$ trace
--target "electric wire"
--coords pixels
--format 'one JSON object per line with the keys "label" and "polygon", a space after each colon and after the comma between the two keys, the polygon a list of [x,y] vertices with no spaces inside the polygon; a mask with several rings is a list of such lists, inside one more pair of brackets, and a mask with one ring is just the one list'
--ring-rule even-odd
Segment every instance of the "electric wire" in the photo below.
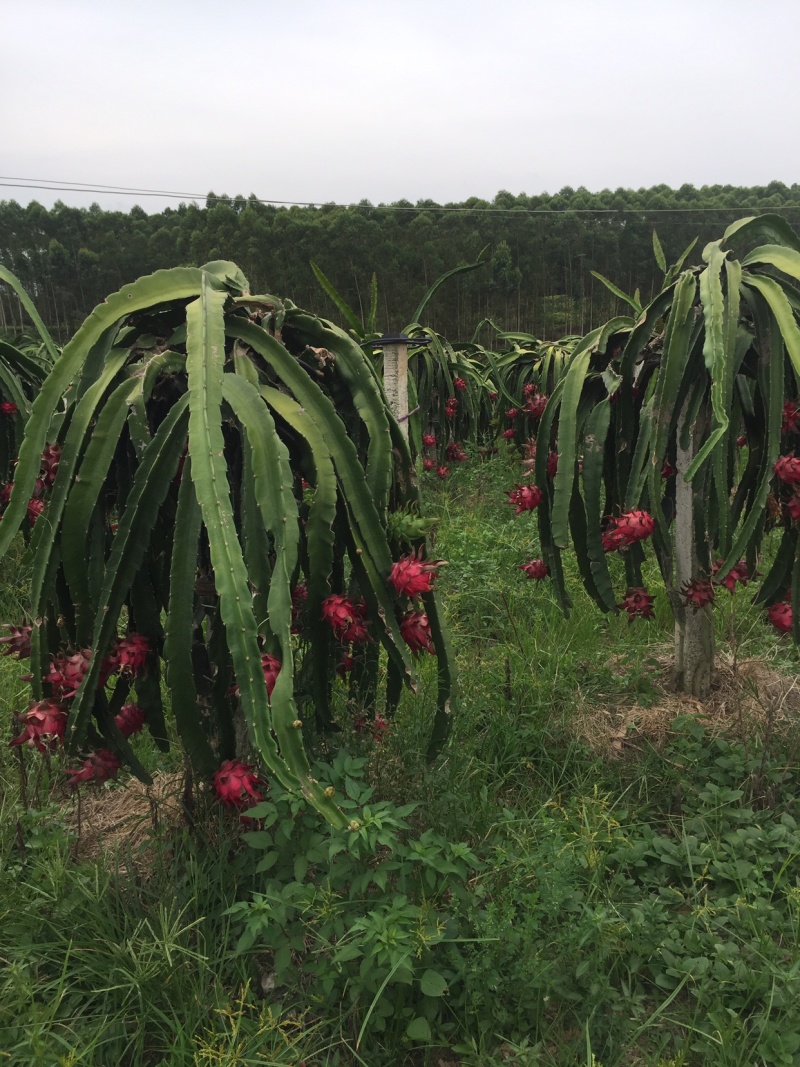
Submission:
{"label": "electric wire", "polygon": [[[489,206],[477,207],[462,205],[438,205],[423,201],[416,205],[357,203],[344,204],[331,201],[298,201],[262,198],[248,196],[245,202],[268,206],[318,208],[337,208],[349,210],[378,210],[382,212],[428,212],[467,213],[493,215],[547,215],[552,216],[565,214],[612,215],[696,214],[713,212],[736,213],[758,211],[758,206],[688,206],[663,208],[655,207],[590,207],[529,208],[522,206],[507,208]],[[0,176],[0,187],[31,189],[41,191],[87,193],[123,196],[154,197],[193,201],[229,203],[240,197],[221,196],[100,184]],[[800,210],[800,203],[783,205],[775,210]]]}

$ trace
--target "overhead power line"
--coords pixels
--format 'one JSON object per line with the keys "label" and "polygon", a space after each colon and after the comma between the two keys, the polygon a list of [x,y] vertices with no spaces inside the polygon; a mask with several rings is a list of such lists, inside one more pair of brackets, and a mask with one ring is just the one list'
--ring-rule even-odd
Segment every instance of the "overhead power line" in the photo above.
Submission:
{"label": "overhead power line", "polygon": [[[344,204],[332,202],[292,201],[251,197],[246,200],[267,206],[321,208],[326,207],[418,213],[422,211],[507,215],[610,214],[674,214],[724,212],[746,212],[757,210],[753,205],[655,208],[651,207],[529,208],[520,206],[512,208],[492,207],[473,207],[458,205],[415,205],[356,203]],[[179,200],[229,202],[236,197],[147,189],[91,183],[69,182],[44,179],[8,177],[0,176],[0,187],[32,189],[42,191],[88,193],[137,197],[159,197]],[[800,205],[780,205],[779,210],[800,210]]]}

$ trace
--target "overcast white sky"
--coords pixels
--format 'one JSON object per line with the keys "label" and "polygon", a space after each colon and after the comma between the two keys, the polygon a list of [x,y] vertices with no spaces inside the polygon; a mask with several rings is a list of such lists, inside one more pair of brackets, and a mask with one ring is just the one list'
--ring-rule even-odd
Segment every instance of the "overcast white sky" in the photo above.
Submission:
{"label": "overcast white sky", "polygon": [[[138,198],[9,188],[8,179],[46,179],[204,194],[209,190],[287,201],[388,202],[402,198],[456,201],[472,196],[491,198],[501,189],[532,194],[581,184],[592,190],[622,186],[791,183],[800,180],[800,0],[321,0],[213,2],[197,0],[3,0],[0,42],[0,198],[129,208]],[[139,197],[148,212],[177,202]]]}

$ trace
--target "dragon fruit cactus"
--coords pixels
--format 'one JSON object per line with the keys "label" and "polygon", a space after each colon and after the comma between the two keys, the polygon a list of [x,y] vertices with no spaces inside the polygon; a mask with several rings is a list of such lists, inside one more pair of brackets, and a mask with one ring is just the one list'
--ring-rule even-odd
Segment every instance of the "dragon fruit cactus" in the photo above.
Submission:
{"label": "dragon fruit cactus", "polygon": [[549,569],[542,558],[536,558],[519,565],[519,569],[523,571],[529,579],[540,581],[549,575]]}
{"label": "dragon fruit cactus", "polygon": [[715,596],[714,588],[711,582],[705,579],[696,578],[686,582],[680,590],[680,594],[683,598],[686,607],[691,606],[695,612],[713,603]]}
{"label": "dragon fruit cactus", "polygon": [[11,632],[6,636],[0,637],[0,645],[5,646],[2,650],[2,654],[8,656],[14,656],[18,659],[29,658],[31,653],[31,642],[32,626],[24,623],[20,627],[13,624],[3,624],[3,628]]}
{"label": "dragon fruit cactus", "polygon": [[82,782],[93,782],[98,785],[116,777],[122,765],[121,760],[106,748],[94,752],[85,760],[80,768],[74,769],[67,769],[65,773],[70,776],[71,784],[74,788]]}
{"label": "dragon fruit cactus", "polygon": [[31,704],[27,712],[15,716],[24,726],[22,733],[10,741],[10,746],[35,747],[41,753],[55,749],[64,742],[67,719],[66,709],[61,705],[50,700],[45,699]]}
{"label": "dragon fruit cactus", "polygon": [[115,723],[120,730],[124,737],[128,738],[137,733],[143,728],[145,721],[145,714],[142,708],[137,704],[126,704],[121,707],[115,718]]}
{"label": "dragon fruit cactus", "polygon": [[654,618],[653,604],[655,599],[653,595],[649,595],[644,587],[629,588],[625,596],[617,607],[627,613],[630,623],[635,618]]}
{"label": "dragon fruit cactus", "polygon": [[525,485],[517,484],[514,489],[508,491],[508,503],[515,507],[515,513],[520,514],[527,511],[533,511],[540,503],[542,499],[542,491],[535,485],[529,484]]}
{"label": "dragon fruit cactus", "polygon": [[431,561],[423,559],[419,551],[403,556],[393,564],[388,579],[398,595],[404,595],[414,599],[432,591],[432,584],[437,575],[437,568],[443,565],[444,561]]}
{"label": "dragon fruit cactus", "polygon": [[236,760],[225,760],[211,777],[212,787],[218,799],[229,809],[242,810],[265,799],[261,790],[268,787],[261,781],[250,765]]}
{"label": "dragon fruit cactus", "polygon": [[768,609],[767,614],[769,623],[781,633],[786,634],[791,633],[793,625],[793,612],[791,604],[785,600],[771,605]]}
{"label": "dragon fruit cactus", "polygon": [[433,641],[428,615],[422,611],[413,611],[404,615],[400,622],[400,631],[403,639],[413,654],[418,654],[424,651],[432,654],[436,652]]}

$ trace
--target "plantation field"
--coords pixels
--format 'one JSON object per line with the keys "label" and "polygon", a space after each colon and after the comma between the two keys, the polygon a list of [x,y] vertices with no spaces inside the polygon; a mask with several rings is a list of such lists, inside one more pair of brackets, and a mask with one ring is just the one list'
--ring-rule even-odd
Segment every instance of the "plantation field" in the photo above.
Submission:
{"label": "plantation field", "polygon": [[[746,588],[718,593],[714,610],[719,664],[716,686],[706,705],[667,692],[673,621],[664,592],[657,593],[653,620],[601,615],[581,590],[576,563],[564,555],[574,612],[565,620],[548,581],[529,580],[518,566],[540,553],[533,515],[508,507],[507,492],[522,476],[518,452],[503,444],[498,455],[455,463],[447,480],[423,476],[423,514],[438,517],[430,555],[448,561],[436,580],[458,664],[459,696],[448,745],[432,765],[424,758],[437,696],[434,657],[420,657],[420,697],[405,696],[387,730],[372,732],[338,682],[334,702],[338,731],[317,740],[318,776],[359,829],[330,830],[311,807],[274,783],[246,822],[222,808],[185,768],[176,746],[165,755],[141,734],[134,750],[156,781],[150,793],[126,779],[73,793],[63,782],[61,756],[6,746],[29,699],[21,662],[0,661],[3,734],[0,901],[0,1060],[20,1067],[74,1065],[368,1065],[568,1067],[744,1067],[800,1064],[800,695],[795,687],[798,651],[768,627]],[[14,551],[0,562],[2,619],[20,620],[29,578]],[[612,559],[612,577],[624,589],[622,561]]]}

